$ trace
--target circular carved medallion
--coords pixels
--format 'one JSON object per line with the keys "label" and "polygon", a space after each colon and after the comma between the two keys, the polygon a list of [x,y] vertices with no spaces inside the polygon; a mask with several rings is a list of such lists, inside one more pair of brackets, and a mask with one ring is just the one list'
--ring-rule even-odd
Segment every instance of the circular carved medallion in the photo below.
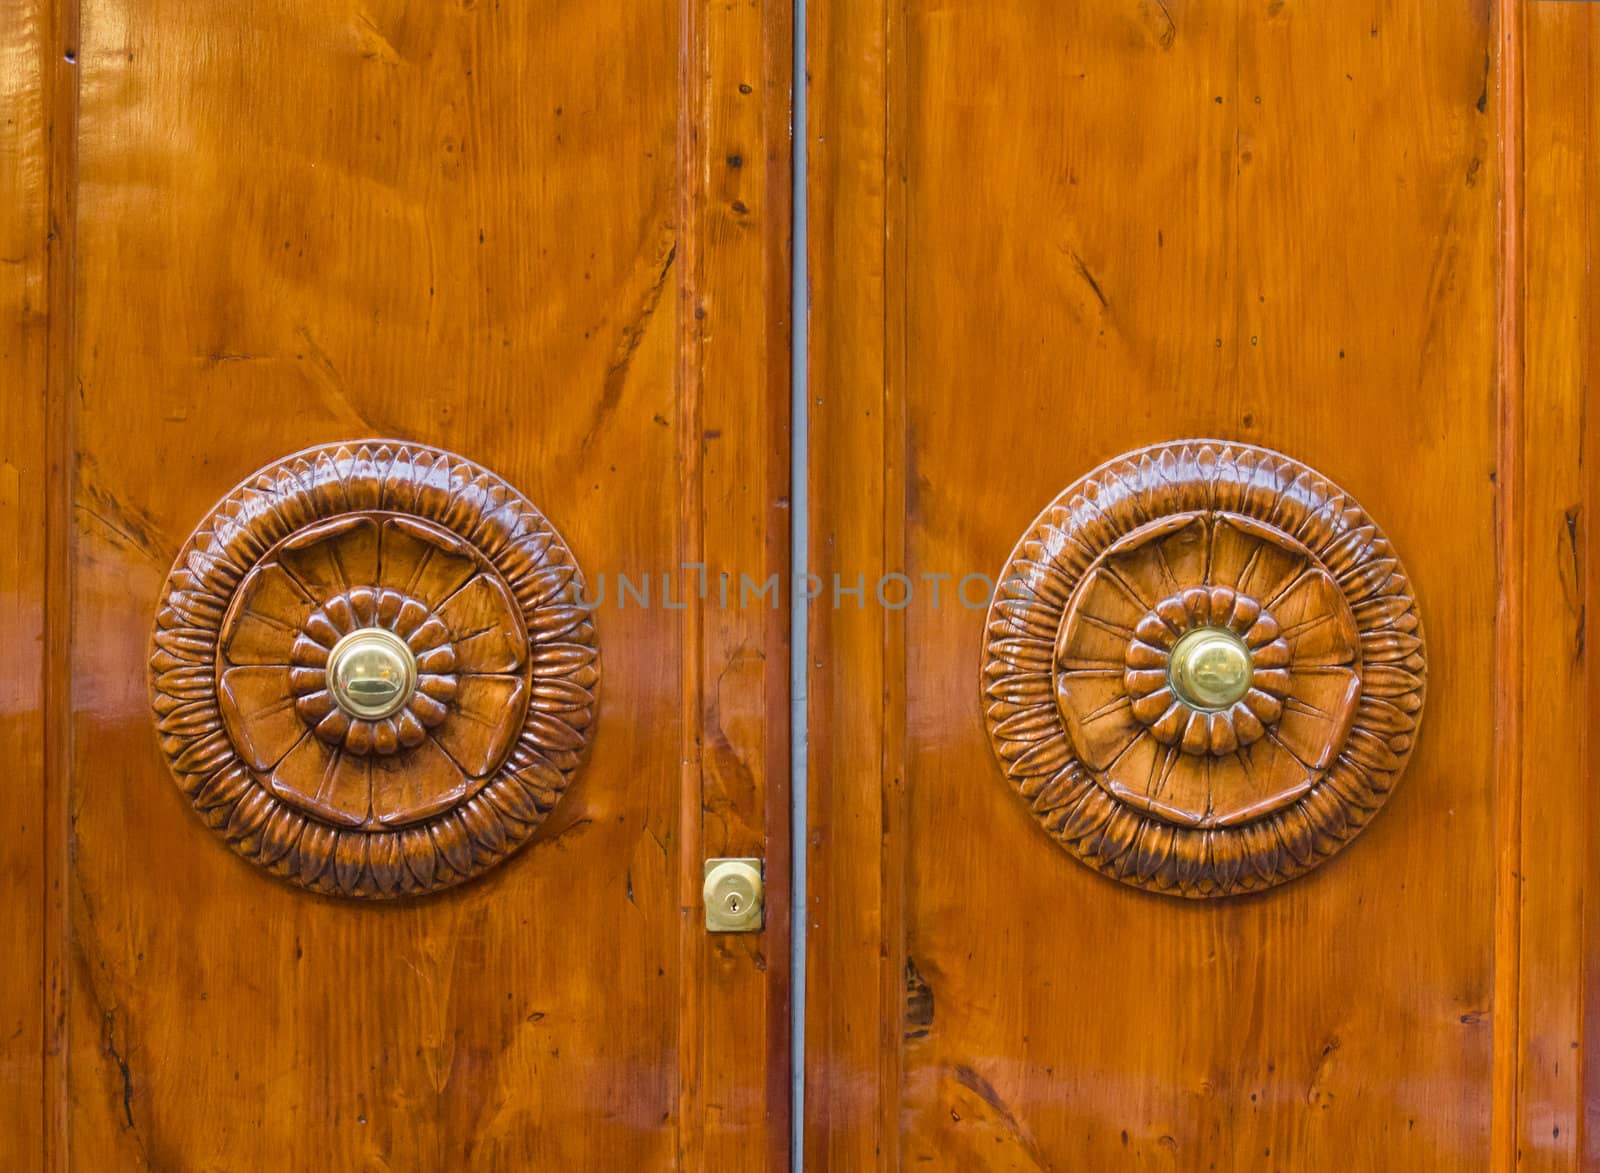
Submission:
{"label": "circular carved medallion", "polygon": [[1196,439],[1157,446],[1112,461],[1067,489],[1037,519],[1010,556],[989,612],[982,683],[988,731],[1000,764],[1048,832],[1083,862],[1127,884],[1187,897],[1221,896],[1269,887],[1310,870],[1349,841],[1383,804],[1410,754],[1424,699],[1425,665],[1422,629],[1408,579],[1383,534],[1347,494],[1298,462],[1260,448]]}
{"label": "circular carved medallion", "polygon": [[154,709],[162,748],[179,785],[203,818],[235,851],[272,872],[317,891],[354,897],[386,897],[442,889],[484,871],[523,844],[559,799],[589,744],[598,675],[594,629],[577,563],[559,535],[532,505],[492,473],[446,452],[390,440],[304,451],[260,471],[226,497],[192,535],[167,580],[157,617],[151,665]]}

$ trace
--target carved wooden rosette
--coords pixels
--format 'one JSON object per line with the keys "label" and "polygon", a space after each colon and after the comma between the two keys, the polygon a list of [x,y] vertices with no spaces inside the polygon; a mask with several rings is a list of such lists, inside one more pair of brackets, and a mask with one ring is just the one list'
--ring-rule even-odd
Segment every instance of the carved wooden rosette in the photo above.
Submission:
{"label": "carved wooden rosette", "polygon": [[[391,440],[311,449],[264,468],[227,496],[201,524],[176,561],[159,604],[151,663],[154,710],[161,744],[178,784],[204,820],[238,853],[274,873],[319,892],[377,899],[441,889],[483,872],[521,846],[558,801],[589,745],[599,672],[592,615],[581,603],[584,580],[568,547],[539,511],[497,476],[450,453]],[[328,658],[343,637],[373,629],[410,661],[412,689],[394,711],[380,717],[353,716],[330,695]]]}
{"label": "carved wooden rosette", "polygon": [[[1351,840],[1386,800],[1412,748],[1424,699],[1425,665],[1422,629],[1408,579],[1384,535],[1347,494],[1295,460],[1258,448],[1197,439],[1156,446],[1114,460],[1067,489],[1035,520],[1004,568],[988,616],[982,687],[989,738],[1003,768],[1046,830],[1081,861],[1129,885],[1194,899],[1260,890],[1305,873]],[[1249,652],[1248,689],[1227,703],[1201,706],[1178,694],[1169,661],[1185,635],[1205,629]]]}

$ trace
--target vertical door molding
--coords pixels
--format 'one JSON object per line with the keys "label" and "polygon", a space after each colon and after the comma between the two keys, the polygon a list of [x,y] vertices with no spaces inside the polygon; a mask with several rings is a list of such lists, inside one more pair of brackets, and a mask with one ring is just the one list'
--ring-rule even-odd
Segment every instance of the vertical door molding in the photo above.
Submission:
{"label": "vertical door molding", "polygon": [[[680,448],[682,564],[676,577],[690,602],[682,616],[683,806],[678,862],[684,916],[682,1033],[680,1040],[681,1163],[689,1169],[784,1168],[789,1152],[789,990],[790,860],[788,615],[781,603],[789,576],[789,340],[790,130],[793,10],[789,0],[732,5],[683,0],[685,48],[681,58],[683,187],[679,247],[680,413],[675,423]],[[765,929],[759,934],[706,934],[699,899],[705,858],[756,857],[764,859]],[[775,579],[772,591],[751,600],[745,582],[763,586]]]}
{"label": "vertical door molding", "polygon": [[62,283],[62,167],[70,162],[70,134],[52,133],[52,127],[70,127],[71,69],[60,62],[61,30],[48,0],[5,0],[0,9],[6,43],[0,61],[0,386],[4,387],[4,421],[0,426],[0,629],[7,633],[0,656],[0,743],[7,747],[10,769],[0,809],[0,873],[8,877],[10,959],[0,980],[0,1064],[9,1093],[0,1099],[0,1166],[29,1172],[46,1168],[59,1143],[62,946],[59,889],[65,841],[52,842],[66,808],[51,769],[60,765],[61,712],[49,707],[59,650],[63,542],[45,527],[47,518],[64,527],[61,452],[53,442],[53,425],[61,420],[60,317],[50,311]]}
{"label": "vertical door molding", "polygon": [[1496,1000],[1496,1169],[1575,1170],[1600,1167],[1600,846],[1593,746],[1600,702],[1595,649],[1600,608],[1592,562],[1594,511],[1600,504],[1600,420],[1591,389],[1600,382],[1600,316],[1595,277],[1600,261],[1594,190],[1600,179],[1600,110],[1593,91],[1600,68],[1600,6],[1585,3],[1497,3],[1496,100],[1504,127],[1500,148],[1505,190],[1501,224],[1499,409],[1502,448],[1498,462],[1500,617],[1496,676],[1500,677],[1497,836],[1500,902]]}
{"label": "vertical door molding", "polygon": [[804,1143],[808,1168],[844,1170],[899,1168],[901,1051],[905,989],[901,909],[905,836],[903,796],[904,636],[902,614],[875,606],[840,606],[831,588],[873,582],[902,565],[905,442],[899,347],[904,339],[894,308],[904,276],[898,225],[905,177],[895,169],[902,62],[898,6],[879,0],[851,3],[809,0],[807,40],[809,255],[809,454],[810,568],[821,590],[809,616],[807,719],[808,852]]}

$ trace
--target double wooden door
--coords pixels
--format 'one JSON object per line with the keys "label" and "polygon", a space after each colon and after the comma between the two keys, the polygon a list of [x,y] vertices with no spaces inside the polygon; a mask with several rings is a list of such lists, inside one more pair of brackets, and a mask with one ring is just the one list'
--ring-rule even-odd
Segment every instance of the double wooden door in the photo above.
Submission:
{"label": "double wooden door", "polygon": [[[804,83],[796,89],[791,3],[138,3],[7,0],[0,7],[0,296],[3,735],[13,760],[0,835],[12,960],[0,977],[0,1151],[7,1169],[786,1169],[1094,1169],[1600,1169],[1594,955],[1600,892],[1590,751],[1594,706],[1594,222],[1600,6],[1565,0],[810,2],[802,12]],[[717,887],[707,861],[750,860],[765,891]]]}

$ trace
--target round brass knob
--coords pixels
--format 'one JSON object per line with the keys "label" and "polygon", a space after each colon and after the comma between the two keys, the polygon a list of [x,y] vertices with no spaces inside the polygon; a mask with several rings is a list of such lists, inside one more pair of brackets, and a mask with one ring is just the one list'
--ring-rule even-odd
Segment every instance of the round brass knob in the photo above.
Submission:
{"label": "round brass knob", "polygon": [[1193,708],[1212,711],[1225,709],[1242,699],[1250,688],[1254,672],[1251,654],[1245,642],[1230,629],[1208,626],[1189,631],[1173,646],[1168,667],[1168,681],[1178,698]]}
{"label": "round brass knob", "polygon": [[417,684],[417,666],[415,657],[404,640],[388,629],[369,627],[351,632],[338,641],[330,653],[326,673],[329,693],[340,708],[353,717],[375,720],[391,716],[405,706],[414,692]]}

